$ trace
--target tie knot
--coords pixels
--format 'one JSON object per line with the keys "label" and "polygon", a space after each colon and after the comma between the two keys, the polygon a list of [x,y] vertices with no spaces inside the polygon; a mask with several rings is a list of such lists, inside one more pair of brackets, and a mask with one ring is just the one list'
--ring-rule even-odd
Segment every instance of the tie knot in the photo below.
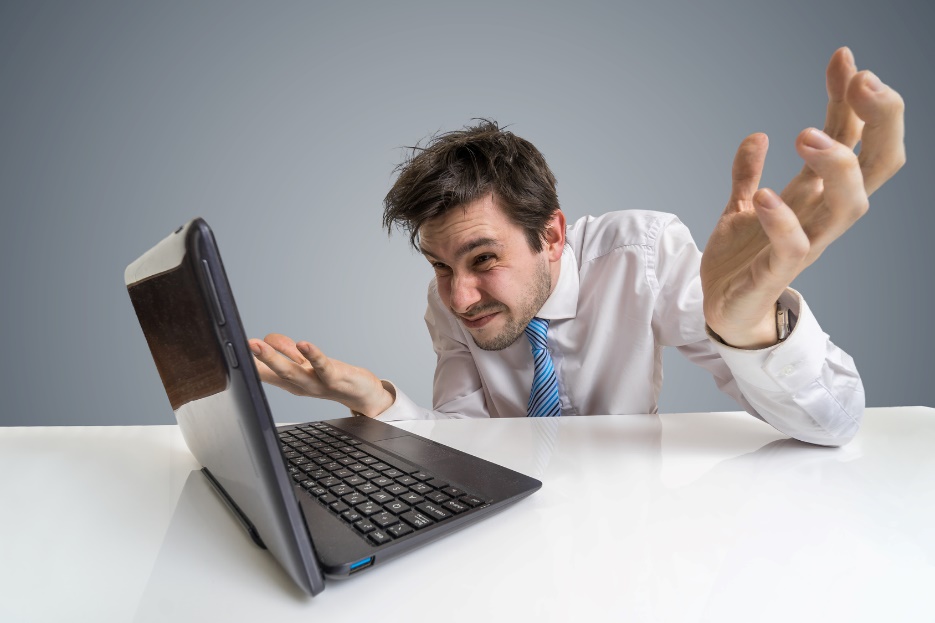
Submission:
{"label": "tie knot", "polygon": [[533,317],[525,329],[525,333],[530,343],[533,351],[547,349],[547,340],[549,320],[536,317]]}

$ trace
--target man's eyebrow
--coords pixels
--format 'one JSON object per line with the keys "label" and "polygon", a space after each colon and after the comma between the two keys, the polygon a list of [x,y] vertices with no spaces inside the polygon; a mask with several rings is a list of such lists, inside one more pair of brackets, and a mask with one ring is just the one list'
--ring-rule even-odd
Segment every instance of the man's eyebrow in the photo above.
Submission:
{"label": "man's eyebrow", "polygon": [[[458,259],[464,255],[479,247],[490,246],[497,248],[502,248],[502,243],[495,239],[486,237],[470,240],[460,246],[455,252],[454,259]],[[420,245],[421,254],[435,257],[439,256],[424,246]]]}

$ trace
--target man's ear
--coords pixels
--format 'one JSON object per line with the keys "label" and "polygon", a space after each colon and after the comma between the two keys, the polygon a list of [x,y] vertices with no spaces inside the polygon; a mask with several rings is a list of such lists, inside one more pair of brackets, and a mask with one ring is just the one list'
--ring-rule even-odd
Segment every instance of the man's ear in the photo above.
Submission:
{"label": "man's ear", "polygon": [[560,262],[565,243],[566,225],[565,216],[561,210],[557,210],[552,216],[544,235],[545,248],[550,262]]}

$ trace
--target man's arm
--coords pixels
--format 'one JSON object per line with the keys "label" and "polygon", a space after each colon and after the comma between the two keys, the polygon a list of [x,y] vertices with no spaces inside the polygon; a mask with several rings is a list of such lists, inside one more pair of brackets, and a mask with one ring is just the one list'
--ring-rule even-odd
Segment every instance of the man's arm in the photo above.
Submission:
{"label": "man's arm", "polygon": [[[795,145],[806,166],[779,195],[768,189],[758,189],[768,144],[765,134],[753,134],[743,141],[734,160],[732,195],[706,246],[701,265],[705,318],[709,327],[726,343],[739,348],[759,349],[776,343],[775,303],[797,275],[817,259],[823,251],[869,209],[868,196],[885,183],[905,163],[903,98],[868,71],[858,72],[850,50],[841,47],[832,57],[827,70],[828,109],[824,132],[811,128],[801,132]],[[859,141],[861,145],[859,156],[853,151]]]}
{"label": "man's arm", "polygon": [[393,405],[395,397],[374,374],[367,370],[328,357],[312,344],[306,341],[294,342],[291,338],[278,334],[269,334],[264,340],[252,339],[248,342],[255,357],[257,369],[262,380],[296,395],[327,399],[343,404],[355,412],[371,417],[376,417]]}
{"label": "man's arm", "polygon": [[739,349],[724,344],[705,334],[699,267],[701,256],[686,227],[674,219],[659,236],[656,259],[656,279],[659,286],[653,320],[654,333],[658,344],[677,347],[683,355],[712,374],[719,389],[732,397],[747,411],[788,436],[814,444],[835,446],[847,443],[857,432],[864,408],[864,390],[852,358],[830,341],[799,294],[791,289],[781,295],[782,302],[795,313],[798,319],[790,336],[784,342],[762,349]]}
{"label": "man's arm", "polygon": [[385,421],[490,417],[478,372],[469,348],[461,340],[465,336],[452,325],[453,320],[441,302],[434,281],[430,285],[425,320],[438,359],[433,388],[433,410],[420,407],[403,392],[388,381],[380,379],[368,370],[327,357],[315,346],[305,341],[296,342],[281,334],[270,334],[263,340],[251,339],[250,344],[259,374],[263,381],[296,395],[327,399],[340,402],[356,413]]}

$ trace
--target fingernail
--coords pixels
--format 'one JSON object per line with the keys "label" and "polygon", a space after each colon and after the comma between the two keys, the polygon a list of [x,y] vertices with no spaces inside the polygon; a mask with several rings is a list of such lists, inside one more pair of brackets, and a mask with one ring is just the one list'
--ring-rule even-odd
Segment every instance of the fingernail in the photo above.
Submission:
{"label": "fingernail", "polygon": [[828,149],[834,146],[834,141],[825,133],[812,127],[806,134],[804,141],[806,145],[812,148],[820,150]]}
{"label": "fingernail", "polygon": [[768,210],[775,209],[781,205],[781,200],[775,193],[768,189],[761,189],[755,194],[754,199],[757,205]]}
{"label": "fingernail", "polygon": [[845,59],[850,66],[856,69],[856,62],[853,53],[849,47],[844,47],[845,53]]}
{"label": "fingernail", "polygon": [[260,347],[255,344],[250,343],[249,347],[251,351],[254,355],[260,355],[261,351]]}
{"label": "fingernail", "polygon": [[872,72],[868,71],[867,76],[865,83],[869,89],[875,92],[880,92],[884,90],[885,86],[879,78]]}

